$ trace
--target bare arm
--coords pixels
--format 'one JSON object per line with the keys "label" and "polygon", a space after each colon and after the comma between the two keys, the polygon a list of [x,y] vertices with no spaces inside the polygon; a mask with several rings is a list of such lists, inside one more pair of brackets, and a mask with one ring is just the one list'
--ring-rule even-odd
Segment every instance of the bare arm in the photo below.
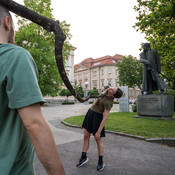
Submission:
{"label": "bare arm", "polygon": [[58,153],[57,150],[53,135],[50,128],[47,123],[43,116],[41,110],[40,105],[38,102],[37,104],[33,104],[33,105],[18,109],[19,114],[23,122],[29,136],[37,154],[41,162],[49,175],[65,175],[65,173]]}
{"label": "bare arm", "polygon": [[108,119],[109,113],[111,111],[105,110],[103,114],[103,120],[102,120],[98,130],[95,135],[95,138],[98,138],[96,139],[100,138],[100,134],[105,124],[107,119]]}

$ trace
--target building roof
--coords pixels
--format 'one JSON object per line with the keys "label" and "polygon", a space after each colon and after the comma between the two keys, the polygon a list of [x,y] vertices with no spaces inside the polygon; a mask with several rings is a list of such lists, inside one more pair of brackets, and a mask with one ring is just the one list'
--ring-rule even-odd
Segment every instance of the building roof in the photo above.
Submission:
{"label": "building roof", "polygon": [[112,64],[116,65],[117,62],[120,62],[123,56],[124,55],[115,54],[117,55],[111,56],[109,55],[94,59],[93,58],[89,58],[85,59],[79,63],[74,65],[74,69],[78,68],[81,64],[82,65],[86,67],[90,68],[98,66],[107,65],[112,65]]}

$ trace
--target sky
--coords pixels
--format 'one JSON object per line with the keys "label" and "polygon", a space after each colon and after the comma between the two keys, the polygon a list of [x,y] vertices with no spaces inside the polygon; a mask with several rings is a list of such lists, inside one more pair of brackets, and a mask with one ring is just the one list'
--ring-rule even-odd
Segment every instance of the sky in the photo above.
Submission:
{"label": "sky", "polygon": [[[101,57],[108,55],[113,56],[117,54],[125,56],[131,55],[138,58],[140,53],[141,43],[147,42],[144,38],[145,35],[138,32],[132,26],[137,22],[136,20],[137,12],[134,11],[133,6],[137,4],[136,0],[86,0],[52,0],[53,15],[55,19],[61,21],[65,20],[70,25],[70,32],[72,36],[70,42],[76,49],[74,52],[74,62],[75,64],[79,63],[83,60],[90,57],[95,59]],[[18,3],[23,4],[23,0],[13,0]],[[14,19],[16,24],[17,19]]]}

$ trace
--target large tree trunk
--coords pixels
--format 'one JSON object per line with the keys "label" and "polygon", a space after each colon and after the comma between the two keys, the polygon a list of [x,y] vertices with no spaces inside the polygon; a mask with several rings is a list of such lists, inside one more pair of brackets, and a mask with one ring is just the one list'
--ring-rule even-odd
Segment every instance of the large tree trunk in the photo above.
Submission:
{"label": "large tree trunk", "polygon": [[64,68],[63,61],[62,51],[64,42],[66,38],[66,36],[59,25],[59,21],[55,21],[40,15],[24,6],[17,3],[11,0],[0,0],[0,3],[5,6],[8,10],[14,13],[31,21],[41,26],[46,30],[49,32],[53,32],[55,35],[55,58],[57,66],[58,69],[61,77],[64,83],[68,89],[72,94],[75,98],[81,102],[83,102],[89,99],[89,98],[93,98],[94,96],[89,97],[85,99],[82,99],[76,92],[72,86],[68,78]]}

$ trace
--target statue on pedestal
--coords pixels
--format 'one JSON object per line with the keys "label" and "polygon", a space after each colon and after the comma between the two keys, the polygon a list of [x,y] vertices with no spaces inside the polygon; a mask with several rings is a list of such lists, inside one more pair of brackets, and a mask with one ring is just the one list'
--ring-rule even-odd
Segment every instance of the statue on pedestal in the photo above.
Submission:
{"label": "statue on pedestal", "polygon": [[164,82],[160,77],[159,74],[161,71],[161,67],[159,54],[158,54],[157,50],[153,49],[150,48],[150,43],[145,43],[143,46],[143,51],[140,55],[140,60],[139,62],[144,64],[143,80],[142,83],[143,92],[146,92],[146,94],[151,94],[154,92],[152,91],[160,90],[161,94],[164,94],[164,89],[168,87],[166,85]]}

